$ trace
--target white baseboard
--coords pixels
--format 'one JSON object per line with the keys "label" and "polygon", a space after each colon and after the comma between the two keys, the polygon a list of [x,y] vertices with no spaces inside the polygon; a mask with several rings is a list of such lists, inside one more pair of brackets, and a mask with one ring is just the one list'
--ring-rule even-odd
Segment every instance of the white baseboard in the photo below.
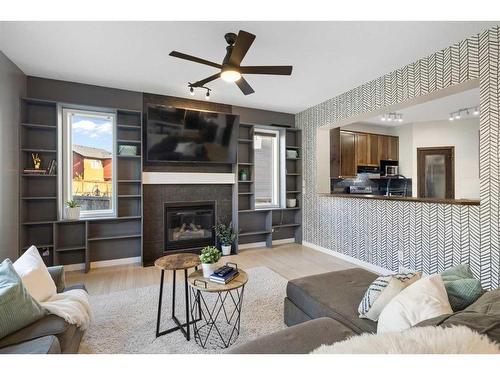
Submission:
{"label": "white baseboard", "polygon": [[322,247],[306,241],[303,241],[303,245],[312,249],[335,257],[357,265],[361,267],[369,270],[378,274],[388,275],[389,274],[394,274],[395,272],[372,264],[355,258],[324,247]]}
{"label": "white baseboard", "polygon": [[[141,257],[130,257],[128,258],[123,258],[110,260],[91,262],[90,264],[90,268],[100,268],[121,265],[130,264],[141,263]],[[85,263],[79,263],[77,264],[72,264],[64,265],[65,271],[77,271],[85,269]]]}
{"label": "white baseboard", "polygon": [[[238,249],[242,249],[241,250],[253,248],[264,247],[266,246],[266,242],[258,242],[254,243],[251,243],[238,245]],[[292,238],[287,238],[289,239],[284,239],[276,240],[272,241],[272,245],[278,245],[290,243],[294,243],[296,239]]]}

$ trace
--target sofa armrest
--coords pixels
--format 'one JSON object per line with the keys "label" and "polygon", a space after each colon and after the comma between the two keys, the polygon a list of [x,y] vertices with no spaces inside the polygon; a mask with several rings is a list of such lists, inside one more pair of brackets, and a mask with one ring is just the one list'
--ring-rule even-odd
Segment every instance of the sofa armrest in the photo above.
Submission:
{"label": "sofa armrest", "polygon": [[55,283],[57,289],[57,293],[59,293],[63,292],[66,286],[65,285],[65,280],[64,267],[62,266],[51,266],[53,267],[48,267],[49,274],[50,274]]}

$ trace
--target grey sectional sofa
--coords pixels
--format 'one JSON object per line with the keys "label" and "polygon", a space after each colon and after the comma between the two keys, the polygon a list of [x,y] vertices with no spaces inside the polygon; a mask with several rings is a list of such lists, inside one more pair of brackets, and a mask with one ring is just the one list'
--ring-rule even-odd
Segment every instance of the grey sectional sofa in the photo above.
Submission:
{"label": "grey sectional sofa", "polygon": [[[64,319],[52,314],[45,316],[41,319],[9,335],[0,339],[0,354],[40,354],[77,353],[79,348],[80,342],[84,332],[74,325],[69,324]],[[65,282],[63,265],[62,266],[49,267],[49,271],[56,285],[58,293],[72,289],[85,289],[84,285],[75,285],[70,287],[66,287]]]}
{"label": "grey sectional sofa", "polygon": [[[358,268],[321,274],[288,281],[284,309],[284,321],[289,327],[284,330],[235,347],[229,352],[235,354],[293,354],[308,353],[323,344],[330,344],[344,340],[351,336],[366,333],[375,333],[377,328],[376,322],[359,318],[357,308],[369,285],[377,278],[377,274]],[[500,343],[500,290],[495,290],[486,293],[475,302],[464,310],[419,323],[420,326],[431,325],[449,326],[454,325],[465,325],[479,332],[488,335],[491,339]]]}

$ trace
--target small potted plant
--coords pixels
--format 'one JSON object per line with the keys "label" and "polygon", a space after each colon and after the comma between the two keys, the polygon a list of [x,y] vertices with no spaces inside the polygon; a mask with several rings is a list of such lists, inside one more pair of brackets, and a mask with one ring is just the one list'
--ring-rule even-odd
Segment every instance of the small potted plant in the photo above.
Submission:
{"label": "small potted plant", "polygon": [[207,246],[201,250],[201,254],[199,257],[202,264],[203,277],[209,278],[212,273],[217,269],[217,263],[221,256],[220,251],[216,248],[212,246]]}
{"label": "small potted plant", "polygon": [[220,223],[214,227],[218,240],[221,246],[222,251],[222,255],[230,255],[231,251],[232,244],[236,237],[236,235],[230,225],[228,226],[224,224]]}
{"label": "small potted plant", "polygon": [[66,202],[66,219],[71,220],[79,220],[80,216],[80,207],[75,200],[70,200]]}

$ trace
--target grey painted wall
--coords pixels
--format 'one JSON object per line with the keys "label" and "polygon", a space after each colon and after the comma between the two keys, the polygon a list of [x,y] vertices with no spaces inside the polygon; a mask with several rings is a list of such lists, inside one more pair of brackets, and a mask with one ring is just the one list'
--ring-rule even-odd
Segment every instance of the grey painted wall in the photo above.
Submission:
{"label": "grey painted wall", "polygon": [[14,64],[0,51],[0,167],[0,220],[0,261],[7,257],[13,259],[17,259],[18,237],[18,165],[19,153],[18,148],[19,98],[26,95],[26,77],[20,69]]}
{"label": "grey painted wall", "polygon": [[[459,263],[469,263],[474,274],[480,278],[485,288],[497,288],[500,283],[500,142],[500,97],[498,89],[500,85],[500,27],[495,27],[417,61],[300,113],[296,117],[296,125],[303,130],[303,166],[306,189],[304,193],[304,241],[320,247],[336,251],[387,269],[396,270],[401,267],[414,269],[433,274]],[[465,206],[445,204],[381,201],[321,196],[316,192],[317,129],[355,116],[378,111],[382,114],[383,108],[480,78],[480,206]]]}

